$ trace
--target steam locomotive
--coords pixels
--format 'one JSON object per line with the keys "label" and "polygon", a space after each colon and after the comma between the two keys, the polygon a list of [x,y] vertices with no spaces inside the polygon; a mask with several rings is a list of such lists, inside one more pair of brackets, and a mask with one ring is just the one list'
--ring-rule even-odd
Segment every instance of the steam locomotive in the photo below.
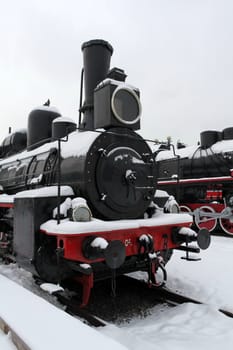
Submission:
{"label": "steam locomotive", "polygon": [[[189,246],[190,242],[197,241],[200,248],[207,249],[211,240],[207,230],[194,231],[190,227],[192,220],[188,214],[163,213],[163,205],[170,198],[159,195],[160,208],[155,200],[156,182],[156,166],[151,148],[136,131],[140,128],[141,102],[139,89],[125,83],[126,74],[122,69],[116,68],[109,70],[113,47],[105,40],[91,40],[82,45],[84,64],[81,75],[80,102],[80,113],[78,126],[71,120],[64,117],[47,103],[35,109],[29,114],[27,131],[22,130],[8,136],[1,145],[0,178],[0,256],[5,259],[14,259],[21,265],[48,282],[61,283],[68,278],[74,279],[83,286],[82,306],[87,305],[94,281],[110,278],[115,280],[117,275],[140,270],[148,271],[148,284],[161,285],[166,279],[165,264],[169,259],[174,248],[198,253],[198,246]],[[157,271],[162,272],[162,281],[157,280]],[[172,205],[166,205],[167,211],[172,211]],[[85,86],[85,101],[83,102],[83,86]]]}
{"label": "steam locomotive", "polygon": [[171,148],[164,146],[163,150],[158,148],[154,153],[156,162],[158,167],[158,185],[160,189],[167,190],[170,194],[175,195],[180,204],[181,211],[188,212],[194,216],[195,225],[199,228],[206,227],[211,233],[219,226],[227,235],[233,235],[233,150],[233,128],[229,127],[221,131],[209,130],[201,132],[200,137],[200,144],[197,146],[166,150],[165,148]]}

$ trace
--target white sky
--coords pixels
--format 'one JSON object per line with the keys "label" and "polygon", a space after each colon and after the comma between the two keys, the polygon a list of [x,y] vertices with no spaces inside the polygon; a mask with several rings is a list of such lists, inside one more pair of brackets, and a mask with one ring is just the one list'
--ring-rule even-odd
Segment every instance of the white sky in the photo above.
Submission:
{"label": "white sky", "polygon": [[8,125],[14,129],[26,127],[28,114],[32,108],[43,103],[49,98],[64,116],[77,120],[78,116],[80,73],[82,66],[81,44],[91,39],[101,38],[110,42],[114,48],[111,67],[117,66],[124,69],[128,75],[127,82],[140,88],[143,109],[142,120],[142,135],[147,138],[163,140],[170,135],[175,142],[178,138],[188,144],[197,143],[200,131],[211,129],[221,130],[233,125],[232,117],[233,113],[233,0],[117,0],[82,0],[0,0],[0,76],[1,116],[0,141],[8,132]]}

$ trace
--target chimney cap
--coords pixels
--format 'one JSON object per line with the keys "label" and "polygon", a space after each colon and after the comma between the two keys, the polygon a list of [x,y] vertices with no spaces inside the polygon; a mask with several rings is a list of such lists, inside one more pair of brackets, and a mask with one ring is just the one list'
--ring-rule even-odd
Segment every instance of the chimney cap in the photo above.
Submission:
{"label": "chimney cap", "polygon": [[83,43],[81,47],[82,51],[83,50],[88,47],[94,45],[99,45],[106,46],[109,50],[111,53],[112,55],[113,51],[113,46],[112,48],[111,44],[104,40],[100,39],[93,39],[95,40],[91,40]]}

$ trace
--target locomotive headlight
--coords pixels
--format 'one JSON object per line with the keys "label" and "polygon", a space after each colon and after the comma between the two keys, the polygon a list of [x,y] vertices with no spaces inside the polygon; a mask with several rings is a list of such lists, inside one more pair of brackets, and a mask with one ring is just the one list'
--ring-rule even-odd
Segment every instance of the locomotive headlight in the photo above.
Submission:
{"label": "locomotive headlight", "polygon": [[113,112],[115,116],[118,120],[119,121],[124,124],[129,125],[135,124],[140,119],[141,111],[141,104],[138,96],[134,90],[126,86],[118,86],[114,91],[112,95],[111,102],[111,107]]}
{"label": "locomotive headlight", "polygon": [[172,196],[170,196],[165,204],[164,209],[164,211],[168,213],[172,213],[175,214],[180,212],[179,206],[174,197]]}
{"label": "locomotive headlight", "polygon": [[90,221],[92,217],[92,215],[91,211],[88,206],[85,199],[80,197],[78,197],[72,200],[72,220],[75,221],[81,221],[83,222]]}
{"label": "locomotive headlight", "polygon": [[87,206],[81,205],[76,207],[75,207],[72,212],[72,217],[73,221],[80,221],[85,222],[90,221],[92,216],[90,210]]}
{"label": "locomotive headlight", "polygon": [[104,128],[108,129],[112,127],[126,127],[133,130],[137,130],[140,129],[140,120],[141,110],[140,93],[139,89],[123,82],[122,82],[107,78],[97,86],[94,92],[94,128]]}

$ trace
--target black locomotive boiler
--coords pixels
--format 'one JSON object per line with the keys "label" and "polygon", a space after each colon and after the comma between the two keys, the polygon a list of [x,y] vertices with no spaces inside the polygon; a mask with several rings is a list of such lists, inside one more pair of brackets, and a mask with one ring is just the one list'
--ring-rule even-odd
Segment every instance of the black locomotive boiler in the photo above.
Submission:
{"label": "black locomotive boiler", "polygon": [[[166,275],[164,267],[174,249],[199,252],[199,247],[191,248],[187,244],[195,240],[203,250],[209,246],[209,237],[207,229],[197,233],[190,229],[191,221],[189,214],[166,214],[153,203],[156,187],[156,167],[152,151],[146,142],[134,131],[140,128],[141,105],[139,89],[129,85],[125,81],[126,75],[122,69],[114,68],[109,70],[112,47],[108,42],[101,40],[93,40],[83,44],[84,66],[81,77],[80,116],[78,126],[72,121],[61,116],[57,110],[47,104],[34,110],[29,114],[27,131],[21,131],[8,136],[1,145],[0,176],[0,255],[6,259],[16,259],[21,265],[31,270],[45,280],[51,282],[61,282],[68,278],[74,278],[83,285],[83,305],[87,304],[92,286],[96,280],[110,278],[123,273],[144,270],[148,272],[149,282],[155,285],[160,284],[156,279],[156,272],[161,269],[165,281]],[[83,84],[85,88],[85,102],[82,102]],[[150,218],[144,219],[146,211],[150,212]],[[154,214],[147,210],[153,206]]]}
{"label": "black locomotive boiler", "polygon": [[223,129],[223,131],[209,130],[201,132],[200,137],[200,142],[198,146],[192,146],[169,151],[160,149],[155,152],[155,158],[158,168],[158,175],[159,179],[158,184],[159,188],[168,191],[171,195],[175,195],[180,204],[181,210],[193,214],[196,226],[200,228],[205,227],[210,231],[214,231],[219,225],[226,234],[233,235],[233,140],[233,127]]}

